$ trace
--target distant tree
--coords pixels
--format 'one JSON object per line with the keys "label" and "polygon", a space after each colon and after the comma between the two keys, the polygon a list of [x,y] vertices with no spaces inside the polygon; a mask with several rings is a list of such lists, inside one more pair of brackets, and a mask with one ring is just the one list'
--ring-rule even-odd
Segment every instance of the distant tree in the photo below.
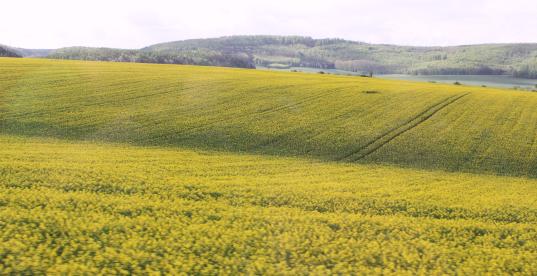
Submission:
{"label": "distant tree", "polygon": [[0,57],[21,57],[20,55],[8,49],[1,47],[0,48]]}

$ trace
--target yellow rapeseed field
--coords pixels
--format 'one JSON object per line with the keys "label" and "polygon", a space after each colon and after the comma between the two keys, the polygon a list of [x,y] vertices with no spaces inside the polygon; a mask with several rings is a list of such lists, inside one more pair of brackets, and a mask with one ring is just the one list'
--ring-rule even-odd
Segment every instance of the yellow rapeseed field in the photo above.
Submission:
{"label": "yellow rapeseed field", "polygon": [[537,93],[350,77],[205,67],[0,58],[0,274],[210,274],[281,274],[286,275],[367,274],[430,275],[453,274],[537,274]]}
{"label": "yellow rapeseed field", "polygon": [[5,273],[145,273],[234,274],[238,273],[285,274],[371,273],[421,274],[537,273],[537,180],[456,173],[437,172],[373,165],[331,164],[313,160],[214,152],[68,142],[48,139],[2,136],[0,152],[0,272]]}
{"label": "yellow rapeseed field", "polygon": [[3,133],[81,140],[118,142],[144,146],[167,146],[314,158],[320,160],[371,163],[385,163],[408,167],[537,177],[537,94],[528,92],[351,77],[208,67],[2,58],[0,62],[0,122]]}

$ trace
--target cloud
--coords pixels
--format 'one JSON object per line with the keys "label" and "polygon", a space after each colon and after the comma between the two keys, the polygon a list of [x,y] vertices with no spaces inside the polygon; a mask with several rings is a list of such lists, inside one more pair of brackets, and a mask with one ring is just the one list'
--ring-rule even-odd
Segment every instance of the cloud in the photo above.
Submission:
{"label": "cloud", "polygon": [[19,0],[2,3],[2,15],[0,19],[0,43],[32,48],[53,48],[76,45],[130,48],[138,48],[155,43],[176,40],[239,34],[306,35],[316,37],[336,37],[369,42],[414,45],[448,45],[493,42],[537,42],[537,6],[533,1],[517,0],[506,1],[492,0],[461,1],[401,0],[354,1],[346,0],[319,1],[289,0],[255,1],[239,0],[217,1],[208,0],[186,1],[158,0],[147,1],[133,0],[101,0],[87,1],[51,0],[47,1],[33,0]]}

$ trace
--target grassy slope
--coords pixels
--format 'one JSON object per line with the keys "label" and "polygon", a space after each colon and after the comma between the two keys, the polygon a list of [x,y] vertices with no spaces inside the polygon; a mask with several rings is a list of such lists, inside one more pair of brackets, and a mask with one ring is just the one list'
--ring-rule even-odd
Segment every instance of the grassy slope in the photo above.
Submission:
{"label": "grassy slope", "polygon": [[528,179],[414,170],[371,165],[333,164],[303,159],[231,154],[163,148],[153,148],[73,142],[38,138],[25,138],[2,135],[0,139],[0,240],[0,271],[18,273],[100,272],[104,273],[183,272],[207,274],[220,273],[304,274],[308,273],[413,273],[437,274],[516,273],[537,274],[537,202],[537,181]]}
{"label": "grassy slope", "polygon": [[327,76],[202,67],[29,60],[2,59],[0,63],[0,122],[4,133],[102,141],[125,142],[138,145],[160,145],[318,158],[324,160],[392,163],[402,166],[505,174],[536,177],[537,157],[537,114],[533,111],[537,103],[537,95],[529,93],[443,85],[392,81],[364,78]]}

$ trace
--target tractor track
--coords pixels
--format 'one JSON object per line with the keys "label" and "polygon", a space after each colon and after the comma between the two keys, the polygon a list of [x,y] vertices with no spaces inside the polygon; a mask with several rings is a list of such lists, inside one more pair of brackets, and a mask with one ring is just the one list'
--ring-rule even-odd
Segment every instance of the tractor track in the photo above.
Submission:
{"label": "tractor track", "polygon": [[372,140],[362,147],[340,158],[340,161],[348,161],[353,162],[358,161],[370,155],[401,135],[420,125],[439,112],[469,94],[470,93],[464,93],[466,94],[451,96],[435,104],[411,118],[403,124],[388,131]]}

